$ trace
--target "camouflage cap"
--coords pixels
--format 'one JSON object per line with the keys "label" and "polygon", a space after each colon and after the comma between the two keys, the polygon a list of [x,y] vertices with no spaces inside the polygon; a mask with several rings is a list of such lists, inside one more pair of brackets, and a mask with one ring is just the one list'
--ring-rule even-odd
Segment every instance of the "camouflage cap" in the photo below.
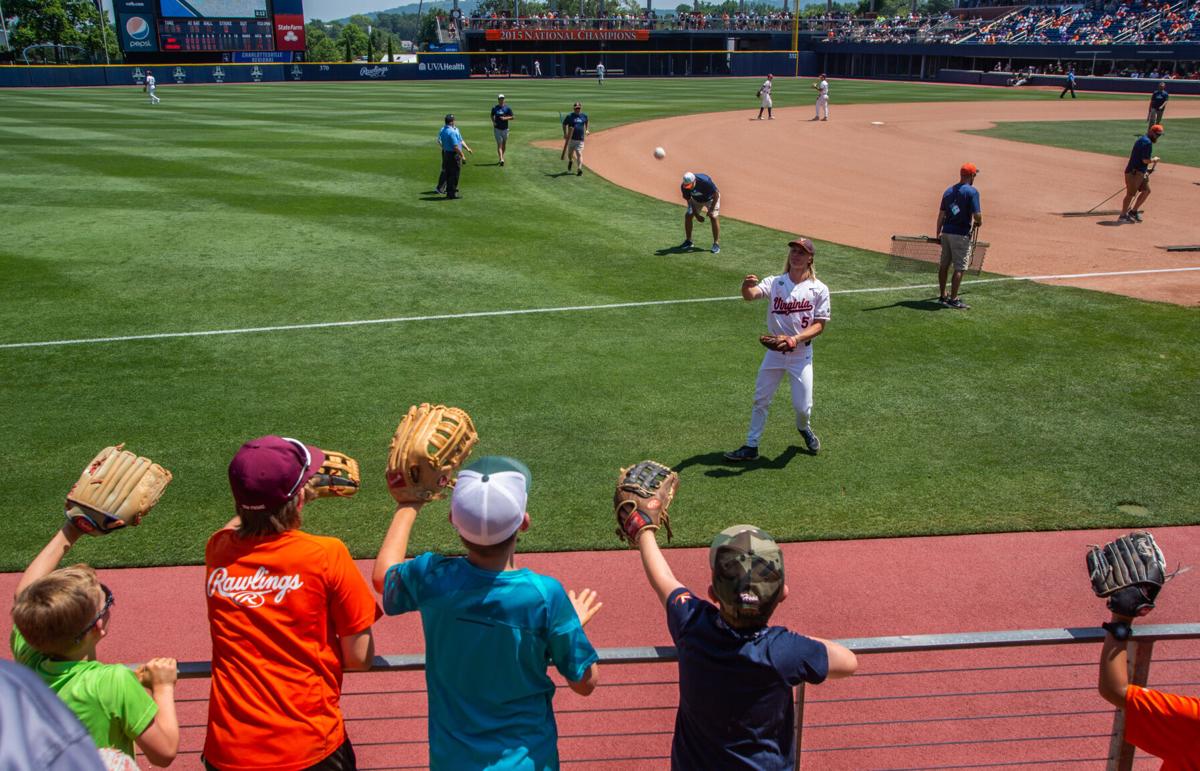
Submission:
{"label": "camouflage cap", "polygon": [[752,525],[740,524],[725,529],[714,538],[710,548],[710,562],[713,590],[727,616],[742,625],[751,626],[765,624],[779,601],[784,583],[784,569],[782,552],[770,534]]}

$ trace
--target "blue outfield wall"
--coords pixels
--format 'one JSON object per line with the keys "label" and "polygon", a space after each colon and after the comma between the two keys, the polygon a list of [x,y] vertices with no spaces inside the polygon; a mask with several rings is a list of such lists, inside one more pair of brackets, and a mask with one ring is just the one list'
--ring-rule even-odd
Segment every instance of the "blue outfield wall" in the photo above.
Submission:
{"label": "blue outfield wall", "polygon": [[468,78],[469,69],[466,56],[440,55],[436,56],[420,56],[414,63],[346,64],[223,64],[136,66],[121,65],[101,66],[76,66],[0,67],[0,87],[141,86],[147,71],[152,71],[159,85],[274,82],[412,80]]}

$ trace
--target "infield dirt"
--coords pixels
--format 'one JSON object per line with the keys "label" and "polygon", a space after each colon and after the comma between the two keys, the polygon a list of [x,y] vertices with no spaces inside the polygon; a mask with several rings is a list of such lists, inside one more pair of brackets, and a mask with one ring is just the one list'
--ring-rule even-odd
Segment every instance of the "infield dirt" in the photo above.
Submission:
{"label": "infield dirt", "polygon": [[[887,253],[892,234],[933,234],[941,192],[956,181],[961,163],[976,163],[984,217],[981,239],[991,242],[985,270],[1015,276],[1057,275],[1200,266],[1198,252],[1168,253],[1159,246],[1200,242],[1200,227],[1196,219],[1200,168],[1171,164],[1171,125],[1154,150],[1161,156],[1142,224],[1119,224],[1115,216],[1064,218],[1061,212],[1089,210],[1122,187],[1125,159],[968,134],[1004,121],[1130,120],[1144,117],[1143,101],[1050,101],[832,105],[829,122],[811,122],[811,107],[775,109],[775,120],[754,120],[758,109],[658,119],[598,132],[589,137],[586,160],[589,169],[621,186],[683,206],[677,187],[684,170],[709,173],[721,188],[721,215],[833,242]],[[1189,306],[1200,303],[1200,271],[1055,280],[1073,286]],[[1172,102],[1173,118],[1200,117],[1200,100]],[[662,144],[667,158],[656,162],[651,152]],[[1119,209],[1119,194],[1100,209]]]}

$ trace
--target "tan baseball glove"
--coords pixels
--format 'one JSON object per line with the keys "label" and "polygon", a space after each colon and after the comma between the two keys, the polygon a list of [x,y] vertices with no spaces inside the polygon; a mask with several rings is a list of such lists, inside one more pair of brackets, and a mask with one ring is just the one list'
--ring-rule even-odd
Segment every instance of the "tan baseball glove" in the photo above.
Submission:
{"label": "tan baseball glove", "polygon": [[414,503],[443,498],[445,488],[452,483],[452,476],[465,461],[478,440],[477,432],[469,415],[459,408],[425,403],[410,408],[397,429],[391,442],[386,479],[390,493],[398,503]]}
{"label": "tan baseball glove", "polygon": [[136,526],[156,504],[172,479],[172,473],[147,458],[123,449],[124,444],[104,448],[86,467],[66,497],[65,511],[66,519],[85,534],[102,535],[127,526]]}
{"label": "tan baseball glove", "polygon": [[357,493],[361,485],[361,478],[358,461],[337,451],[323,450],[325,454],[325,462],[307,484],[316,498],[331,497],[349,497]]}
{"label": "tan baseball glove", "polygon": [[636,547],[639,533],[646,528],[656,531],[661,527],[666,529],[669,542],[672,536],[668,511],[679,483],[678,474],[669,468],[654,461],[646,460],[628,468],[621,469],[614,494],[614,508],[618,526],[616,532],[619,537],[630,545]]}

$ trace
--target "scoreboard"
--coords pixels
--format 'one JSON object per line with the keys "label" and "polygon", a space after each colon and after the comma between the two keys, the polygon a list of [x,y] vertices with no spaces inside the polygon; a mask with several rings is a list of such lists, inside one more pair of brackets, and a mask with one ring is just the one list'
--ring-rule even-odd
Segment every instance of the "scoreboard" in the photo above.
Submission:
{"label": "scoreboard", "polygon": [[114,0],[122,50],[128,53],[195,53],[305,51],[304,17],[301,0]]}
{"label": "scoreboard", "polygon": [[264,19],[160,19],[158,21],[160,50],[166,51],[275,51],[272,21]]}

